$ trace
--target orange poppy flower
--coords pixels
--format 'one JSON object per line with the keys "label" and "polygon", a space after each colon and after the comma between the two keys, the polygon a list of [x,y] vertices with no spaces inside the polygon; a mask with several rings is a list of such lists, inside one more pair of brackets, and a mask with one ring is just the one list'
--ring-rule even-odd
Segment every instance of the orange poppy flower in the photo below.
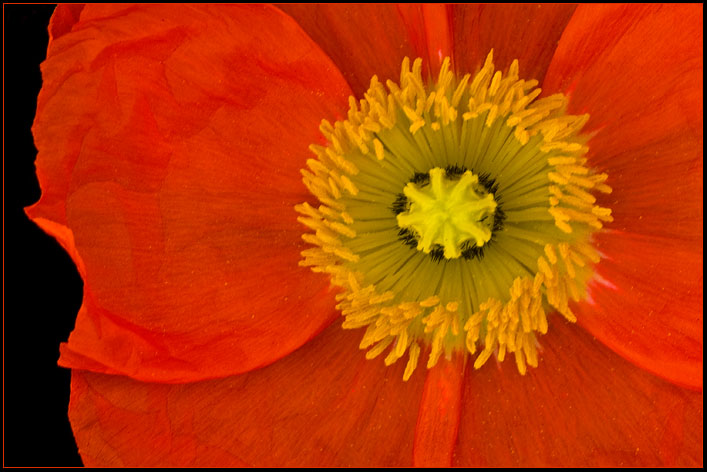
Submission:
{"label": "orange poppy flower", "polygon": [[[26,213],[68,250],[85,281],[84,298],[73,333],[61,349],[60,365],[73,369],[69,416],[85,465],[201,466],[602,465],[700,465],[702,458],[702,6],[284,6],[58,6],[50,25],[50,42],[34,128],[42,199]],[[401,380],[406,365],[367,360],[358,348],[360,333],[343,330],[328,276],[297,266],[306,245],[293,206],[312,199],[300,181],[310,144],[321,142],[320,120],[344,119],[350,94],[361,98],[372,76],[394,80],[404,56],[419,57],[435,73],[446,55],[459,73],[477,71],[491,48],[498,68],[505,71],[516,57],[525,76],[537,78],[545,91],[567,93],[572,114],[589,113],[589,163],[607,173],[614,192],[599,199],[613,210],[614,222],[593,238],[601,255],[585,301],[573,305],[579,327],[550,316],[548,334],[541,338],[540,365],[523,376],[504,363],[473,370],[462,353],[444,357],[430,370],[419,367],[406,383]]]}

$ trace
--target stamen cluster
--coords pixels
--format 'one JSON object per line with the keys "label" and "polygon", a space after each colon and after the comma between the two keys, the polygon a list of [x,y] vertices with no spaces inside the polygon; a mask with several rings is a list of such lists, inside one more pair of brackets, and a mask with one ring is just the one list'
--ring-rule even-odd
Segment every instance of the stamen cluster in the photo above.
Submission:
{"label": "stamen cluster", "polygon": [[[517,60],[512,63],[506,76],[494,69],[492,52],[478,73],[457,78],[446,58],[436,81],[423,81],[421,60],[403,61],[399,85],[389,80],[384,87],[375,76],[361,101],[350,97],[347,119],[333,124],[323,120],[320,129],[329,142],[326,146],[311,145],[316,158],[307,161],[303,182],[320,203],[296,205],[300,221],[313,231],[302,236],[313,247],[302,252],[301,265],[330,275],[332,284],[343,289],[337,297],[346,329],[367,328],[360,346],[370,359],[387,351],[386,366],[409,354],[403,379],[407,380],[426,351],[428,368],[434,366],[440,357],[461,349],[473,354],[482,346],[474,365],[478,368],[494,354],[501,360],[512,351],[519,371],[525,373],[527,365],[537,366],[536,334],[547,332],[547,312],[557,311],[570,321],[576,320],[568,304],[582,299],[598,255],[591,245],[591,234],[611,219],[611,210],[597,206],[593,191],[609,193],[606,174],[598,174],[586,166],[587,147],[579,132],[589,116],[565,115],[566,99],[561,93],[540,99],[536,81],[519,80]],[[428,175],[431,182],[449,168],[465,169],[467,177],[451,209],[468,212],[454,219],[453,232],[439,216],[443,230],[427,233],[421,217],[412,217],[411,205],[435,207],[417,185],[409,188],[411,176]],[[494,212],[499,201],[503,203],[502,224],[474,226]],[[479,184],[479,176],[493,183],[494,192],[469,193],[469,187]],[[487,248],[477,257],[460,257],[469,246]],[[416,242],[412,246],[399,239],[403,231]],[[444,258],[433,256],[433,247],[443,247]],[[452,192],[439,181],[436,188]]]}

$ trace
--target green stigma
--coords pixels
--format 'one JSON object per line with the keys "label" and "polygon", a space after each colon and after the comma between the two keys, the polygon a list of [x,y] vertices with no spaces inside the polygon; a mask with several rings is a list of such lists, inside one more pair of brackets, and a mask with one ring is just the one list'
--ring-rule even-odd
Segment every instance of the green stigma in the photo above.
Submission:
{"label": "green stigma", "polygon": [[479,183],[478,176],[467,170],[460,178],[452,179],[448,178],[444,169],[436,167],[429,171],[429,185],[419,186],[412,182],[408,183],[402,191],[409,201],[409,210],[396,215],[399,228],[413,230],[418,239],[417,249],[429,254],[435,245],[442,245],[445,259],[454,259],[461,256],[463,244],[469,241],[480,247],[490,240],[492,235],[491,229],[496,205],[493,194],[488,194]]}

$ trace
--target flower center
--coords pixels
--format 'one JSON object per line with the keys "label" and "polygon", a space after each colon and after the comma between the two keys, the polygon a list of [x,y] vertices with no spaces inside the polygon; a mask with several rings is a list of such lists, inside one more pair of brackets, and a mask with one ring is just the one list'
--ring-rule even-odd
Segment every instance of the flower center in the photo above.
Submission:
{"label": "flower center", "polygon": [[505,76],[494,68],[491,52],[479,73],[458,78],[450,69],[448,57],[443,63],[437,80],[423,79],[421,59],[403,61],[399,85],[389,80],[384,87],[375,76],[361,101],[350,97],[347,119],[332,124],[324,120],[319,128],[328,141],[327,146],[310,145],[317,159],[309,159],[302,180],[319,203],[315,206],[305,203],[297,205],[298,220],[312,230],[301,237],[313,246],[303,251],[301,265],[326,274],[341,291],[337,296],[346,329],[366,328],[360,345],[369,359],[384,353],[387,366],[408,354],[403,380],[411,377],[423,352],[427,354],[427,368],[434,366],[440,357],[460,350],[476,356],[474,367],[479,368],[493,355],[502,362],[507,352],[513,353],[519,372],[537,364],[536,335],[547,332],[547,314],[556,311],[570,321],[576,321],[568,303],[584,299],[587,283],[600,256],[592,247],[592,234],[612,219],[610,210],[597,205],[593,192],[610,193],[605,174],[597,174],[587,166],[585,138],[578,134],[588,117],[565,115],[567,100],[561,93],[538,99],[537,81],[520,80],[515,60]]}
{"label": "flower center", "polygon": [[493,215],[497,205],[492,195],[485,192],[480,186],[478,177],[468,170],[456,180],[448,178],[444,169],[436,167],[429,171],[429,184],[421,187],[410,181],[404,188],[404,195],[410,203],[408,210],[397,215],[398,226],[402,229],[412,229],[418,237],[417,249],[429,254],[435,245],[442,246],[444,256],[447,260],[461,257],[462,245],[471,241],[475,246],[480,247],[490,240]]}

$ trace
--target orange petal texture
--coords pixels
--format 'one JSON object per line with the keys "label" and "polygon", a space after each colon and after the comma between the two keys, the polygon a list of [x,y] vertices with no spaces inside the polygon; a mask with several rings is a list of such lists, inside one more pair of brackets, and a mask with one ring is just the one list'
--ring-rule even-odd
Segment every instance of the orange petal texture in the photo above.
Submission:
{"label": "orange petal texture", "polygon": [[[279,7],[293,17],[321,48],[328,54],[350,84],[355,95],[360,98],[368,88],[372,76],[376,74],[383,84],[388,79],[398,82],[400,74],[400,65],[404,57],[423,57],[425,67],[433,63],[433,70],[441,64],[438,52],[441,48],[443,56],[450,55],[450,34],[447,30],[447,10],[445,6],[435,5],[402,5],[384,4],[350,5],[331,4],[327,5],[302,5],[284,4]],[[436,48],[431,55],[430,48]]]}
{"label": "orange petal texture", "polygon": [[506,71],[514,59],[518,59],[521,77],[537,80],[541,83],[564,28],[572,16],[577,5],[566,4],[544,5],[530,5],[508,4],[504,5],[455,5],[451,7],[451,21],[453,36],[455,69],[460,73],[479,71],[489,50],[494,49],[494,62],[498,70]]}
{"label": "orange petal texture", "polygon": [[451,466],[453,454],[456,443],[460,417],[463,406],[462,399],[463,386],[465,377],[466,355],[456,355],[449,360],[442,358],[434,368],[428,370],[418,414],[413,452],[413,464],[417,467],[432,467]]}
{"label": "orange petal texture", "polygon": [[69,414],[83,460],[86,466],[237,466],[245,464],[264,467],[285,466],[392,466],[410,463],[417,413],[425,377],[421,375],[413,376],[407,384],[401,381],[405,364],[398,363],[390,367],[366,359],[358,348],[359,333],[343,330],[337,321],[315,339],[287,357],[267,367],[234,377],[179,385],[144,383],[121,376],[113,376],[74,370],[72,376],[72,395]]}
{"label": "orange petal texture", "polygon": [[603,198],[603,205],[612,208],[615,221],[595,239],[604,259],[595,270],[599,276],[591,290],[589,303],[578,307],[580,324],[617,352],[641,367],[677,383],[694,388],[702,388],[703,204],[703,85],[702,5],[629,5],[600,8],[587,4],[578,8],[564,32],[547,74],[544,85],[546,90],[567,90],[570,94],[570,112],[591,114],[585,130],[596,135],[589,141],[590,163],[608,173],[613,193]]}
{"label": "orange petal texture", "polygon": [[609,350],[587,333],[555,315],[551,320],[548,334],[540,338],[541,349],[539,366],[523,376],[518,375],[513,365],[506,363],[488,366],[468,374],[463,395],[463,409],[454,461],[455,466],[533,467],[544,466],[697,466],[702,464],[702,394],[679,388],[638,369]]}
{"label": "orange petal texture", "polygon": [[[334,324],[310,343],[273,365],[235,377],[180,385],[145,383],[122,377],[74,370],[69,415],[86,466],[240,466],[372,466],[413,465],[442,465],[439,455],[446,455],[448,430],[438,429],[441,439],[424,452],[417,448],[424,433],[417,411],[426,396],[453,401],[438,405],[437,411],[450,414],[450,418],[438,418],[445,426],[462,412],[452,460],[454,466],[583,465],[698,465],[702,459],[702,394],[678,388],[634,367],[581,330],[555,317],[548,335],[543,338],[540,366],[522,378],[512,365],[497,365],[464,374],[460,363],[444,361],[426,377],[418,372],[406,384],[400,381],[404,364],[385,367],[382,362],[370,362],[357,349],[357,335]],[[450,389],[429,389],[443,382]],[[446,380],[439,373],[454,371]]]}
{"label": "orange petal texture", "polygon": [[51,41],[71,31],[73,25],[79,21],[81,12],[85,5],[81,4],[63,4],[57,6],[54,11],[48,28]]}
{"label": "orange petal texture", "polygon": [[27,210],[30,217],[60,240],[74,258],[85,282],[84,299],[74,332],[62,350],[61,365],[131,376],[143,380],[180,382],[231,375],[270,363],[294,350],[328,325],[337,315],[328,279],[296,265],[305,246],[293,207],[309,195],[297,176],[310,154],[307,146],[321,138],[317,127],[324,116],[335,120],[345,108],[350,90],[338,70],[292,19],[273,7],[196,7],[86,6],[70,32],[53,39],[43,70],[44,81],[33,131],[38,149],[37,170],[43,192],[40,202]]}

